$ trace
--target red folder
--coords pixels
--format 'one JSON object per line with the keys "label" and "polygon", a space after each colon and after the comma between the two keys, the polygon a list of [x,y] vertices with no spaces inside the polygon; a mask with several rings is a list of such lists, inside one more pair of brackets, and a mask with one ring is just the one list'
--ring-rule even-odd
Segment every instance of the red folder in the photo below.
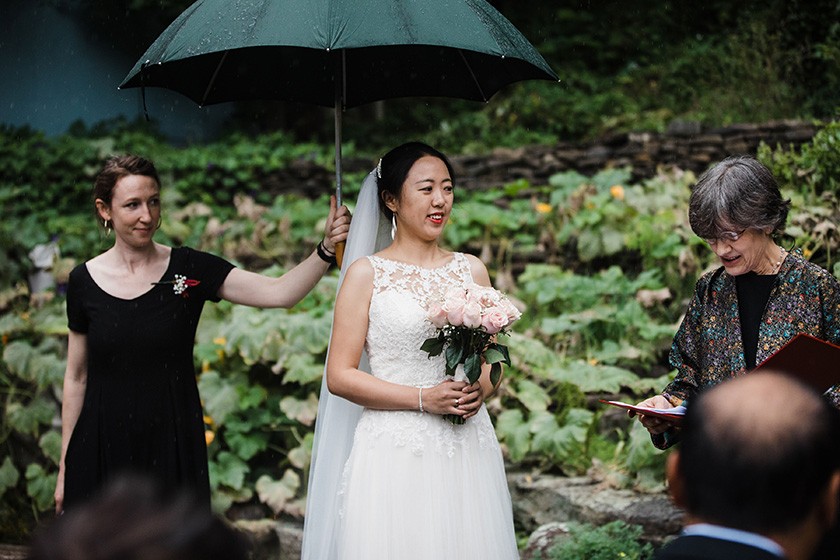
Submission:
{"label": "red folder", "polygon": [[840,383],[840,346],[827,342],[806,334],[800,333],[788,342],[754,369],[753,373],[772,371],[788,374],[811,386],[821,393]]}

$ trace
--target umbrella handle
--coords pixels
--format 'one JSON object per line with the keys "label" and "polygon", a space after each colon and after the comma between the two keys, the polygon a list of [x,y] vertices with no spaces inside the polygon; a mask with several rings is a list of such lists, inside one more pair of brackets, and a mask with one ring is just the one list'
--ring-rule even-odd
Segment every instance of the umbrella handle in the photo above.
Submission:
{"label": "umbrella handle", "polygon": [[335,248],[336,260],[338,267],[341,268],[346,242],[342,241],[335,244]]}

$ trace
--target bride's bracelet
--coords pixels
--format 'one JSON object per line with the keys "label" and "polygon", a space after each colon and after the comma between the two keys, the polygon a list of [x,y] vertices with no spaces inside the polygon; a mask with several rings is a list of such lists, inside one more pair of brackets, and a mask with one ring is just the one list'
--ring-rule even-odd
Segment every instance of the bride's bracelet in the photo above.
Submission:
{"label": "bride's bracelet", "polygon": [[422,386],[419,390],[418,396],[419,404],[419,410],[421,413],[425,413],[423,405],[422,394],[423,389]]}

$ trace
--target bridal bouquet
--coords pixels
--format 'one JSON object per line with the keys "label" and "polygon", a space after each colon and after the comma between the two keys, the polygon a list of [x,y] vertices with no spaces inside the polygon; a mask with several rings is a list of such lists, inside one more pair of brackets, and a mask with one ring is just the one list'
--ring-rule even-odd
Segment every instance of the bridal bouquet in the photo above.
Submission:
{"label": "bridal bouquet", "polygon": [[[508,298],[494,288],[473,284],[464,287],[454,288],[445,293],[442,301],[432,302],[426,316],[438,330],[436,336],[426,339],[420,348],[432,357],[445,352],[447,375],[454,375],[460,364],[469,383],[475,383],[480,378],[482,361],[491,365],[490,380],[495,386],[499,381],[503,363],[511,365],[508,348],[504,345],[495,342],[495,335],[503,333],[521,314]],[[463,419],[458,416],[448,418],[455,423],[462,423]]]}

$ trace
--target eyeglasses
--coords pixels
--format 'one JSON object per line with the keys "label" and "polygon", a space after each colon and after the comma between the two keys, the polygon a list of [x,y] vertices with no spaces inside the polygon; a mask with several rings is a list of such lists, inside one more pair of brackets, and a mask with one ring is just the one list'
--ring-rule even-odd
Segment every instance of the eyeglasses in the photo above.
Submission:
{"label": "eyeglasses", "polygon": [[705,242],[710,245],[715,245],[720,241],[726,243],[730,243],[738,241],[743,234],[747,228],[737,232],[735,231],[723,231],[719,233],[716,237],[712,238],[704,238]]}

